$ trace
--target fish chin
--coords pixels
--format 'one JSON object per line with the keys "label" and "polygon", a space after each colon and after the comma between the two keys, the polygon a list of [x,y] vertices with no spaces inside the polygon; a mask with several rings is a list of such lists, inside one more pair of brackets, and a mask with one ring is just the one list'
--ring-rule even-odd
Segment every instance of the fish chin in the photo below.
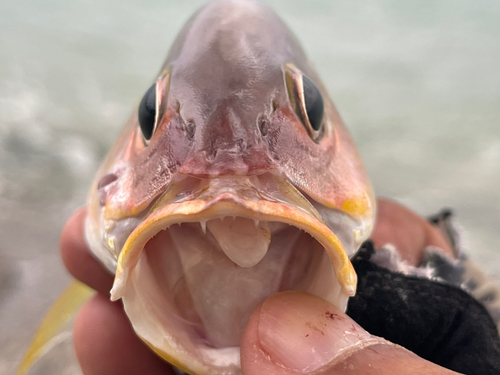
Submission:
{"label": "fish chin", "polygon": [[[130,273],[123,299],[125,309],[138,335],[164,357],[195,373],[201,370],[191,368],[198,362],[201,367],[210,366],[210,373],[218,373],[217,368],[226,373],[230,367],[238,374],[239,364],[239,347],[242,334],[249,317],[261,302],[274,293],[287,290],[301,290],[309,292],[329,301],[341,309],[345,309],[348,297],[341,289],[332,263],[323,246],[308,233],[295,226],[275,221],[257,222],[250,218],[239,216],[227,216],[208,219],[201,222],[187,222],[174,224],[158,232],[148,240],[135,267]],[[232,240],[233,238],[254,232],[263,238],[244,242]],[[185,363],[179,363],[179,353],[190,354]]]}

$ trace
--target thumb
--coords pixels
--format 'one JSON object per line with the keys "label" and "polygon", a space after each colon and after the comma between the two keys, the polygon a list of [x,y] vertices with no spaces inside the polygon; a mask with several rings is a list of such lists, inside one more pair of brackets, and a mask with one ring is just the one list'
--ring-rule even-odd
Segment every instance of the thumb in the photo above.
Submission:
{"label": "thumb", "polygon": [[348,374],[428,374],[443,375],[456,373],[438,366],[419,357],[407,350],[378,337],[371,335],[345,314],[323,299],[304,292],[289,291],[275,294],[267,299],[252,315],[244,332],[241,345],[241,362],[243,373],[247,375],[276,374],[276,375],[307,374],[311,373],[327,375]]}

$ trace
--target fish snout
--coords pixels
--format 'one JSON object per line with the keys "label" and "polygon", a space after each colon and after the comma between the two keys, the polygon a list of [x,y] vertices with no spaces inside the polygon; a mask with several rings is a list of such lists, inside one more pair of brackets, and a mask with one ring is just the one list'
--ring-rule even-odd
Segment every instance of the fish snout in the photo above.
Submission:
{"label": "fish snout", "polygon": [[199,178],[211,178],[234,175],[239,176],[246,176],[259,175],[276,169],[279,167],[270,156],[266,148],[260,145],[252,145],[248,146],[244,140],[241,139],[231,143],[217,144],[191,153],[180,168],[179,173]]}

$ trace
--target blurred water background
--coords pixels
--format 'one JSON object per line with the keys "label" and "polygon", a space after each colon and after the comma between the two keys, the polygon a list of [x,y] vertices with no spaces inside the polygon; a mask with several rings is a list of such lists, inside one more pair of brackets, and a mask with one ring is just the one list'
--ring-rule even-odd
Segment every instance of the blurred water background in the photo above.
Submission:
{"label": "blurred water background", "polygon": [[[0,4],[0,374],[12,374],[44,313],[70,280],[58,256],[58,238],[62,225],[73,210],[85,203],[87,188],[96,169],[135,104],[149,86],[158,70],[175,35],[185,21],[203,1],[133,0],[84,1],[42,0],[3,0]],[[338,109],[351,130],[363,156],[378,194],[395,198],[423,214],[430,214],[445,206],[454,208],[466,231],[471,257],[500,281],[500,252],[497,246],[500,218],[500,6],[499,0],[343,1],[321,0],[310,1],[268,0],[299,38],[322,76]]]}

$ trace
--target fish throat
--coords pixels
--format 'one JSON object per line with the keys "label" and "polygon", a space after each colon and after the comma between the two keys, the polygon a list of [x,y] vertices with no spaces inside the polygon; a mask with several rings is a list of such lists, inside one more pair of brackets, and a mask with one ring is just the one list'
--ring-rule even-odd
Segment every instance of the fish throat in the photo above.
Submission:
{"label": "fish throat", "polygon": [[338,286],[332,265],[323,247],[309,234],[294,226],[274,221],[262,222],[239,216],[227,216],[196,223],[191,222],[175,224],[161,231],[148,241],[136,267],[137,278],[135,284],[138,293],[143,294],[151,293],[149,288],[156,290],[155,304],[162,298],[165,310],[162,319],[177,320],[184,326],[184,330],[195,344],[215,348],[234,347],[239,346],[243,330],[251,314],[262,301],[275,292],[287,290],[305,290],[327,299],[336,299],[338,292],[334,286]]}

